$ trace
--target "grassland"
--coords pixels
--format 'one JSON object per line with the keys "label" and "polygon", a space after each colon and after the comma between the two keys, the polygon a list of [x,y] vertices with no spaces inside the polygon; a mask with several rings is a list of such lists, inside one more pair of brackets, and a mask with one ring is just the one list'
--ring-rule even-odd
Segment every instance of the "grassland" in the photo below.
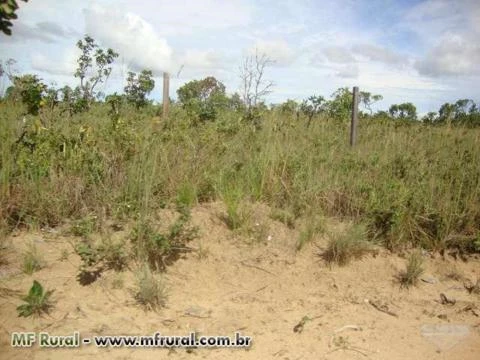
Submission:
{"label": "grassland", "polygon": [[227,204],[228,221],[232,228],[240,227],[246,220],[245,203],[263,202],[293,222],[316,222],[319,216],[347,218],[366,227],[368,241],[380,243],[392,250],[408,247],[418,247],[440,251],[451,247],[466,252],[480,251],[480,130],[460,127],[431,126],[420,123],[365,118],[360,121],[358,145],[353,149],[348,146],[348,122],[317,117],[307,129],[307,120],[273,111],[263,113],[260,127],[246,122],[234,111],[220,113],[216,121],[201,123],[191,120],[180,107],[174,106],[167,120],[159,119],[153,106],[141,111],[125,108],[119,117],[110,115],[107,105],[96,104],[89,112],[70,116],[59,109],[43,109],[39,116],[24,116],[22,107],[2,103],[0,107],[0,226],[3,236],[18,227],[54,227],[69,219],[85,227],[97,228],[108,219],[129,220],[144,224],[156,210],[172,203],[186,209],[198,203],[220,200]]}

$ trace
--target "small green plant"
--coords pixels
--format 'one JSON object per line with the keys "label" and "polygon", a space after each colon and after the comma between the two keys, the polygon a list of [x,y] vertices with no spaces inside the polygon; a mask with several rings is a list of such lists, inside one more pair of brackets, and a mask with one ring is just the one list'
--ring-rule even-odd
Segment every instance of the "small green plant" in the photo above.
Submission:
{"label": "small green plant", "polygon": [[29,291],[28,295],[21,299],[27,303],[21,305],[17,307],[18,316],[20,317],[41,316],[44,312],[48,314],[53,305],[50,298],[53,292],[53,290],[44,291],[44,290],[41,284],[34,279],[32,286]]}
{"label": "small green plant", "polygon": [[135,299],[141,304],[150,310],[156,310],[165,306],[167,298],[167,292],[162,278],[152,272],[148,266],[144,266],[136,272],[136,280]]}
{"label": "small green plant", "polygon": [[71,228],[71,232],[74,236],[78,236],[86,238],[87,237],[92,233],[94,232],[96,225],[96,217],[94,216],[88,216],[76,221],[75,222]]}
{"label": "small green plant", "polygon": [[86,285],[92,283],[99,277],[105,269],[113,269],[116,271],[122,271],[128,264],[128,254],[126,250],[126,244],[123,242],[114,242],[109,239],[107,240],[103,240],[100,244],[96,245],[85,239],[75,245],[75,251],[80,257],[82,261],[79,268],[78,280],[82,285]]}
{"label": "small green plant", "polygon": [[45,264],[43,258],[38,252],[37,248],[32,242],[26,250],[23,255],[23,272],[26,274],[31,275],[35,272],[43,268]]}
{"label": "small green plant", "polygon": [[197,200],[197,196],[195,187],[189,182],[185,182],[183,183],[182,183],[177,192],[176,202],[177,206],[178,209],[182,209],[185,208],[189,209],[190,208],[194,205]]}
{"label": "small green plant", "polygon": [[352,259],[357,259],[362,257],[367,253],[372,251],[372,246],[366,239],[366,234],[363,226],[359,225],[355,225],[346,232],[341,234],[331,236],[326,251],[322,254],[325,260],[330,263],[335,263],[341,266],[347,265]]}
{"label": "small green plant", "polygon": [[127,266],[128,262],[128,254],[126,250],[126,245],[124,241],[115,242],[109,239],[106,239],[99,245],[97,249],[99,256],[105,264],[107,268],[113,269],[116,271],[121,271]]}
{"label": "small green plant", "polygon": [[180,254],[191,250],[186,244],[198,236],[198,228],[188,225],[190,214],[187,208],[183,208],[179,218],[171,225],[166,233],[161,233],[155,230],[149,222],[141,222],[132,230],[131,238],[136,250],[136,254],[141,261],[146,261],[154,270],[164,270],[166,266],[172,263],[179,258]]}
{"label": "small green plant", "polygon": [[409,255],[407,260],[406,269],[400,273],[399,279],[402,286],[408,287],[417,284],[420,277],[424,272],[424,266],[423,268],[424,261],[422,255],[420,251],[415,251]]}
{"label": "small green plant", "polygon": [[88,242],[82,241],[77,244],[75,248],[76,253],[80,256],[82,263],[81,267],[89,267],[98,263],[100,258],[98,251],[93,245]]}

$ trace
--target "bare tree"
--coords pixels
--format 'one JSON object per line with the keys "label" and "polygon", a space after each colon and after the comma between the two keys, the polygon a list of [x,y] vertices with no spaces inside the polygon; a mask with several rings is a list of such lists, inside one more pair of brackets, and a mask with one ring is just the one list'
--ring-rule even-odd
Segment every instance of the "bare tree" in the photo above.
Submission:
{"label": "bare tree", "polygon": [[240,74],[242,90],[242,97],[248,111],[253,107],[257,106],[258,102],[267,95],[272,92],[273,82],[264,79],[265,69],[270,65],[274,63],[266,54],[259,54],[258,49],[256,49],[254,55],[251,55],[245,58],[240,68]]}

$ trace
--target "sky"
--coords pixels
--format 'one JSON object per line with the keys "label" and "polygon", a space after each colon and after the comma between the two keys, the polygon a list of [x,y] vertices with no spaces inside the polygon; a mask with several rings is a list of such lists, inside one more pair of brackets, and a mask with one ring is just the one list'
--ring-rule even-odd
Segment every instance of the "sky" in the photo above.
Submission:
{"label": "sky", "polygon": [[384,99],[375,105],[375,109],[386,110],[393,103],[413,102],[421,115],[438,109],[444,103],[467,97],[480,103],[480,0],[135,0],[31,0],[20,3],[11,38],[0,33],[0,59],[4,61],[10,58],[17,60],[15,68],[19,73],[36,73],[48,84],[76,86],[79,80],[73,77],[79,52],[75,43],[87,33],[103,47],[110,47],[119,53],[111,77],[101,90],[108,94],[123,89],[128,71],[153,70],[157,85],[150,98],[161,101],[161,76],[164,71],[171,73],[171,96],[175,98],[175,90],[188,81],[213,76],[225,84],[230,94],[240,90],[240,66],[243,59],[257,51],[266,55],[275,62],[265,71],[265,79],[274,82],[273,92],[266,98],[266,103],[279,103],[289,99],[300,101],[312,95],[321,95],[328,98],[337,88],[359,86],[360,90],[383,95]]}

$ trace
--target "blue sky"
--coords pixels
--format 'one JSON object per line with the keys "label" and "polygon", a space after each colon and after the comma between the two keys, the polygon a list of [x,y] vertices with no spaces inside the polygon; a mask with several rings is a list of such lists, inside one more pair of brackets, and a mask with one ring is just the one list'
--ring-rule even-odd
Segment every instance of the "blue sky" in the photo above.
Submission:
{"label": "blue sky", "polygon": [[[225,84],[229,93],[240,90],[239,67],[243,58],[257,49],[275,61],[264,76],[276,84],[266,103],[277,103],[288,99],[301,100],[313,94],[328,96],[339,87],[357,85],[362,90],[384,95],[384,100],[376,105],[378,109],[387,109],[391,103],[413,102],[421,113],[438,110],[441,104],[465,97],[480,103],[480,0],[474,0],[295,0],[116,0],[41,0],[32,0],[21,4],[11,37],[0,35],[1,59],[15,58],[18,62],[16,68],[22,73],[36,73],[48,83],[76,85],[77,81],[73,76],[78,55],[75,44],[86,32],[106,47],[111,47],[120,54],[111,77],[103,90],[107,93],[121,90],[128,70],[152,69],[157,77],[157,85],[151,97],[158,101],[161,97],[161,73],[166,70],[172,73],[172,93],[185,82],[213,75]],[[182,64],[184,69],[176,76]]]}

